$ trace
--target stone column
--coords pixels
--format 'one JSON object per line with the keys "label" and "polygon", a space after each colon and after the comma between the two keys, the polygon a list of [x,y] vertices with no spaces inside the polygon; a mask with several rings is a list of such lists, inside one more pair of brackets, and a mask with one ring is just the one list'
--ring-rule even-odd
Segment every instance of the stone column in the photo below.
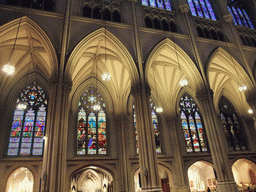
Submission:
{"label": "stone column", "polygon": [[253,111],[253,118],[256,119],[256,91],[249,91],[251,92],[246,92],[246,100],[252,109]]}
{"label": "stone column", "polygon": [[188,178],[186,174],[186,171],[184,171],[184,162],[183,162],[181,149],[182,145],[179,140],[179,136],[177,133],[177,129],[179,129],[182,127],[180,118],[179,118],[175,116],[173,117],[167,117],[166,119],[170,133],[171,145],[172,151],[174,158],[173,168],[174,170],[173,172],[175,176],[174,178],[175,180],[175,188],[174,190],[178,192],[189,192],[190,190],[190,188],[188,182]]}
{"label": "stone column", "polygon": [[217,190],[220,192],[236,192],[238,191],[237,186],[234,180],[232,172],[231,166],[229,163],[229,159],[227,154],[228,152],[225,146],[224,141],[223,134],[221,134],[222,128],[218,125],[220,125],[220,120],[217,115],[214,107],[212,95],[210,91],[204,90],[199,91],[196,96],[200,103],[201,108],[200,109],[202,114],[206,114],[204,117],[205,130],[207,135],[208,142],[215,169],[217,174],[217,181],[218,179]]}
{"label": "stone column", "polygon": [[135,105],[136,123],[138,135],[139,160],[140,165],[141,183],[141,188],[143,192],[149,191],[152,192],[158,192],[162,191],[161,187],[159,174],[158,170],[158,166],[155,147],[155,139],[153,131],[153,127],[150,107],[149,103],[150,93],[150,88],[148,84],[137,83],[137,84],[132,85],[131,90],[131,94],[133,95],[135,103],[133,104]]}
{"label": "stone column", "polygon": [[115,116],[115,120],[118,132],[119,132],[119,137],[118,142],[120,143],[119,147],[120,161],[119,166],[120,164],[120,172],[121,180],[120,178],[121,184],[121,192],[126,192],[130,191],[129,188],[129,181],[128,166],[129,168],[128,162],[127,149],[126,126],[124,125],[127,125],[128,118],[126,114],[120,114]]}
{"label": "stone column", "polygon": [[58,192],[65,191],[66,171],[67,132],[68,126],[69,101],[68,99],[71,88],[71,83],[67,81],[60,81],[56,78],[51,81],[50,95],[49,99],[47,120],[46,135],[44,154],[43,160],[42,175],[43,173],[42,179],[41,192]]}

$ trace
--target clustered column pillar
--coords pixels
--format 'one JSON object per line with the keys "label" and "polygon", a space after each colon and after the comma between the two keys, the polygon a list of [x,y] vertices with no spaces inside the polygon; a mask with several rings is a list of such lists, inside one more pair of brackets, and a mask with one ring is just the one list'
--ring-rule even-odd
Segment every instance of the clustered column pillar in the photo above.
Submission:
{"label": "clustered column pillar", "polygon": [[126,192],[130,191],[129,188],[129,181],[128,166],[127,147],[126,149],[127,142],[125,130],[125,125],[127,124],[128,118],[126,114],[121,114],[116,116],[115,117],[116,124],[117,126],[118,132],[121,132],[121,136],[118,142],[120,142],[120,146],[119,149],[121,158],[120,159],[120,167],[121,185],[121,192]]}
{"label": "clustered column pillar", "polygon": [[142,192],[151,191],[158,192],[162,191],[160,184],[160,179],[158,170],[158,166],[156,154],[155,140],[153,130],[153,126],[151,116],[151,112],[149,104],[150,92],[150,88],[148,84],[137,83],[139,84],[134,84],[131,88],[131,92],[134,98],[135,111],[136,117],[136,123],[138,135],[139,160],[140,164],[141,184]]}
{"label": "clustered column pillar", "polygon": [[196,97],[200,102],[202,108],[201,112],[208,115],[204,115],[204,120],[205,128],[207,136],[211,154],[213,160],[215,171],[216,169],[218,183],[217,184],[217,190],[220,192],[236,192],[238,191],[237,186],[234,180],[232,172],[231,166],[229,163],[227,152],[225,147],[223,147],[224,140],[223,136],[220,131],[221,131],[220,121],[216,113],[214,108],[212,95],[210,92],[209,94],[207,90],[201,90],[201,91],[197,93]]}
{"label": "clustered column pillar", "polygon": [[66,179],[66,156],[68,120],[69,104],[69,100],[68,99],[71,88],[71,84],[68,80],[64,82],[57,79],[53,79],[50,84],[51,84],[49,102],[49,109],[47,119],[48,117],[46,132],[46,137],[42,171],[43,175],[41,183],[41,191],[46,192],[54,192],[61,191],[65,189]]}
{"label": "clustered column pillar", "polygon": [[167,121],[170,133],[171,142],[172,152],[174,157],[173,164],[174,172],[175,178],[174,176],[175,182],[175,187],[177,192],[189,192],[190,190],[187,177],[184,172],[184,166],[181,150],[180,152],[181,146],[178,138],[177,129],[180,128],[181,128],[181,119],[175,116],[173,117],[167,117],[166,120]]}

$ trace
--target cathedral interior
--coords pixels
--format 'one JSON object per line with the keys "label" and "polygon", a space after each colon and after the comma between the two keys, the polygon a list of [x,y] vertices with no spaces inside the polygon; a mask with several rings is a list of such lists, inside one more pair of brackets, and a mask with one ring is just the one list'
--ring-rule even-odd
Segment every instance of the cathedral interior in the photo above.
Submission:
{"label": "cathedral interior", "polygon": [[5,192],[206,192],[210,191],[229,192],[256,190],[256,17],[256,0],[0,0],[0,173],[0,191]]}

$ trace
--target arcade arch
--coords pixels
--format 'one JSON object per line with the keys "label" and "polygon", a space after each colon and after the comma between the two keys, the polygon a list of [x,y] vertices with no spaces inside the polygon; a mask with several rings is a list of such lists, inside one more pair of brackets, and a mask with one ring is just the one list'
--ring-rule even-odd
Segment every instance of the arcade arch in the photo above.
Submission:
{"label": "arcade arch", "polygon": [[252,189],[256,189],[256,164],[253,162],[247,159],[241,158],[243,159],[238,159],[232,166],[232,170],[234,177],[235,181],[241,190],[246,189],[249,187]]}
{"label": "arcade arch", "polygon": [[95,166],[89,166],[81,170],[77,171],[71,175],[71,181],[70,192],[113,192],[113,177],[111,173],[102,168]]}
{"label": "arcade arch", "polygon": [[176,114],[175,109],[177,98],[182,88],[179,83],[181,79],[182,80],[187,79],[189,83],[186,87],[195,91],[200,90],[204,85],[202,78],[196,66],[189,56],[182,50],[179,46],[169,39],[166,39],[161,42],[154,48],[147,61],[145,73],[146,79],[149,83],[152,89],[152,98],[161,98],[161,101],[156,101],[170,111],[167,112],[171,114]]}
{"label": "arcade arch", "polygon": [[253,84],[245,70],[241,66],[233,57],[224,50],[222,48],[218,48],[212,55],[210,59],[208,68],[207,69],[208,80],[211,88],[214,93],[213,98],[214,104],[217,111],[218,111],[218,104],[222,95],[226,97],[235,104],[237,111],[239,111],[241,115],[247,115],[247,112],[250,107],[247,102],[244,92],[239,91],[239,86],[243,85],[243,84],[247,86],[248,91],[253,90],[254,88]]}
{"label": "arcade arch", "polygon": [[208,187],[212,190],[214,190],[215,189],[217,184],[216,179],[213,168],[213,166],[212,164],[205,161],[198,161],[191,165],[188,170],[188,175],[190,187],[191,192],[205,191],[207,188]]}
{"label": "arcade arch", "polygon": [[[159,164],[158,163],[159,176],[161,180],[161,186],[163,190],[163,192],[170,192],[174,188],[173,183],[172,174],[170,170],[164,166]],[[135,192],[139,192],[141,191],[140,182],[140,168],[136,170],[134,176],[134,182]]]}
{"label": "arcade arch", "polygon": [[16,83],[28,74],[35,73],[48,81],[54,75],[52,74],[57,74],[58,68],[58,64],[56,52],[50,40],[45,32],[32,20],[25,16],[14,20],[0,27],[0,48],[1,52],[0,63],[0,68],[2,68],[4,64],[9,63],[15,66],[15,72],[12,78],[9,78],[4,75],[0,76],[1,83],[0,86],[1,93],[6,96]]}
{"label": "arcade arch", "polygon": [[23,191],[29,192],[33,192],[34,178],[32,172],[28,169],[24,167],[21,167],[17,169],[9,176],[7,183],[6,192],[25,192]]}

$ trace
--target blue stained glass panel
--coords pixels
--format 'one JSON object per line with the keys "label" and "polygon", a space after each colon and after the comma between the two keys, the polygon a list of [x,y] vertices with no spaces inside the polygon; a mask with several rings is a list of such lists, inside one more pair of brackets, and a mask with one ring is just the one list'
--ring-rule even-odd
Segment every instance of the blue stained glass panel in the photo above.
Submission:
{"label": "blue stained glass panel", "polygon": [[8,150],[7,155],[10,156],[17,156],[18,154],[18,148],[8,148]]}
{"label": "blue stained glass panel", "polygon": [[204,17],[203,12],[203,11],[200,6],[200,2],[199,4],[198,0],[194,0],[194,2],[195,8],[199,17]]}
{"label": "blue stained glass panel", "polygon": [[243,26],[249,27],[249,25],[248,25],[244,16],[240,8],[237,8],[237,10],[240,16],[240,18],[243,24]]}
{"label": "blue stained glass panel", "polygon": [[148,1],[149,0],[142,0],[142,5],[144,5],[149,6]]}
{"label": "blue stained glass panel", "polygon": [[235,19],[239,25],[243,26],[242,22],[239,15],[237,11],[233,6],[232,8],[234,15]]}
{"label": "blue stained glass panel", "polygon": [[188,1],[190,8],[191,11],[193,16],[197,16],[197,14],[195,10],[194,5],[192,1],[193,0],[188,0]]}
{"label": "blue stained glass panel", "polygon": [[35,155],[42,155],[43,151],[43,149],[42,148],[36,149],[37,148],[33,149],[33,150],[32,154]]}
{"label": "blue stained glass panel", "polygon": [[254,27],[246,11],[244,9],[243,11],[244,15],[250,27],[250,28],[254,29]]}
{"label": "blue stained glass panel", "polygon": [[158,9],[159,8],[164,9],[164,0],[156,0],[157,2]]}
{"label": "blue stained glass panel", "polygon": [[210,3],[208,0],[205,0],[205,1],[207,4],[207,6],[211,16],[211,19],[216,20],[216,18],[214,12]]}
{"label": "blue stained glass panel", "polygon": [[157,7],[155,0],[149,0],[150,4],[150,6],[155,7]]}
{"label": "blue stained glass panel", "polygon": [[172,10],[171,7],[170,0],[164,0],[166,9],[170,11]]}
{"label": "blue stained glass panel", "polygon": [[231,14],[232,14],[234,23],[236,24],[234,25],[238,25],[237,20],[236,21],[235,16],[230,7],[229,5],[228,8],[228,9]]}
{"label": "blue stained glass panel", "polygon": [[98,115],[98,154],[106,154],[106,146],[107,148],[106,143],[106,117],[105,112],[101,109]]}
{"label": "blue stained glass panel", "polygon": [[205,0],[200,0],[201,6],[202,6],[205,17],[206,18],[211,19],[209,12],[207,8],[207,6],[204,1]]}

